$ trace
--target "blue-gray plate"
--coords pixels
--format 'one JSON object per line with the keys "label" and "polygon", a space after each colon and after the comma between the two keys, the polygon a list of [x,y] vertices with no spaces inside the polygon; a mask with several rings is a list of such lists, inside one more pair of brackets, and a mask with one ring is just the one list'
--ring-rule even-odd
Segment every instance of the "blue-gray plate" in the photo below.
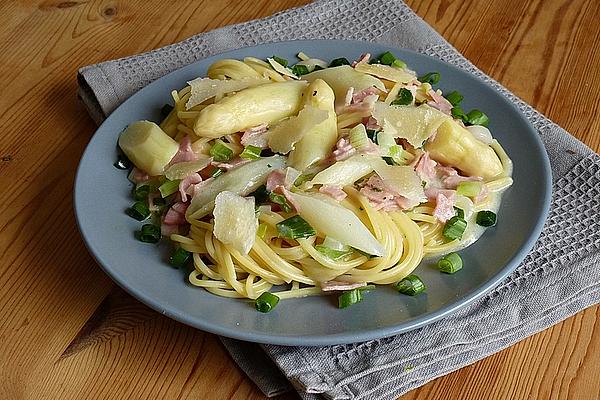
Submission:
{"label": "blue-gray plate", "polygon": [[[77,221],[87,247],[107,274],[130,294],[159,312],[181,322],[212,333],[253,342],[287,345],[328,345],[362,341],[389,336],[420,327],[448,315],[488,292],[513,271],[531,249],[540,233],[549,208],[551,193],[551,174],[547,155],[536,131],[510,101],[486,83],[470,74],[438,60],[409,51],[371,43],[355,41],[311,40],[275,43],[240,49],[207,58],[173,72],[145,87],[125,102],[108,117],[92,138],[82,157],[76,178],[74,198]],[[132,203],[131,188],[125,172],[112,166],[117,157],[116,144],[119,133],[131,122],[142,119],[160,121],[159,110],[170,98],[170,90],[183,88],[188,80],[205,75],[209,65],[219,59],[252,56],[263,59],[275,55],[293,60],[299,51],[326,60],[342,57],[352,60],[364,53],[378,54],[390,50],[420,74],[436,70],[442,74],[439,86],[445,93],[456,89],[464,95],[463,109],[479,108],[490,117],[490,128],[514,162],[514,184],[504,195],[496,227],[488,229],[478,242],[461,252],[465,267],[453,276],[440,273],[428,262],[423,262],[416,271],[428,287],[426,293],[413,297],[398,294],[391,287],[383,286],[367,294],[362,302],[345,309],[338,309],[333,296],[304,298],[281,301],[275,310],[267,314],[258,313],[250,302],[219,297],[187,283],[183,272],[168,265],[169,244],[154,245],[138,242],[133,235],[141,224],[124,214],[124,210]]]}

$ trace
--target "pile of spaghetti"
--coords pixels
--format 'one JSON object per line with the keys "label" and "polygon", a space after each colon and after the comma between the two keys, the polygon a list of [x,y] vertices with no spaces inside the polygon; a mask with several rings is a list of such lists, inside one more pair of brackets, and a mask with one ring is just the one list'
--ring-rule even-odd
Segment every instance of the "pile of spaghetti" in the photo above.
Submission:
{"label": "pile of spaghetti", "polygon": [[135,204],[126,212],[138,220],[154,219],[142,226],[136,237],[143,241],[156,242],[167,236],[177,247],[170,261],[175,265],[194,263],[189,282],[220,296],[265,300],[259,308],[269,311],[280,298],[299,297],[340,290],[347,296],[341,307],[361,300],[361,290],[377,284],[396,284],[410,294],[418,293],[423,285],[412,272],[424,258],[453,254],[477,240],[486,226],[494,225],[502,191],[512,184],[510,159],[486,127],[489,118],[479,110],[463,111],[460,104],[464,96],[455,91],[445,95],[434,87],[441,77],[435,72],[419,76],[388,51],[373,60],[368,54],[351,63],[342,57],[328,63],[299,53],[299,61],[291,67],[287,60],[274,56],[265,60],[254,58],[218,60],[209,67],[207,77],[196,78],[181,90],[172,92],[174,105],[163,108],[165,117],[160,124],[143,120],[130,124],[120,135],[119,146],[134,166],[128,178],[135,183]]}

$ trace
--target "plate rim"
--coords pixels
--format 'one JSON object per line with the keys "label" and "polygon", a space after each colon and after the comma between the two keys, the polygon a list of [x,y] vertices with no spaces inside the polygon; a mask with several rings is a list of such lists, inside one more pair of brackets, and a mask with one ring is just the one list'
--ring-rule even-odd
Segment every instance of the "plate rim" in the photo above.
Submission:
{"label": "plate rim", "polygon": [[[140,89],[122,103],[99,125],[90,139],[79,161],[74,181],[73,204],[77,227],[87,249],[101,269],[120,287],[135,298],[156,311],[188,326],[221,336],[250,342],[289,346],[324,346],[359,342],[392,336],[419,328],[439,320],[467,306],[488,293],[516,269],[533,247],[541,234],[550,210],[552,191],[552,172],[549,158],[538,131],[514,103],[479,76],[446,61],[410,49],[397,47],[389,44],[357,40],[319,39],[303,39],[301,40],[279,41],[235,48],[204,57],[168,73]],[[302,47],[302,43],[314,43],[316,42],[326,43],[330,46],[336,43],[355,43],[361,46],[373,45],[410,53],[419,57],[425,57],[444,64],[459,74],[466,75],[493,89],[504,104],[508,105],[525,126],[530,130],[542,162],[544,188],[541,203],[543,205],[540,216],[532,228],[531,233],[527,239],[498,272],[486,281],[451,303],[434,311],[424,313],[404,323],[356,332],[346,332],[331,334],[309,335],[275,335],[238,330],[207,321],[190,320],[186,313],[181,313],[173,309],[166,308],[143,291],[121,280],[114,270],[104,265],[95,244],[89,241],[82,227],[80,204],[78,200],[81,191],[80,176],[82,172],[83,161],[91,150],[92,139],[104,126],[110,123],[115,111],[140,97],[146,88],[160,84],[161,79],[177,74],[183,69],[204,62],[208,59],[223,57],[232,52],[274,45]]]}

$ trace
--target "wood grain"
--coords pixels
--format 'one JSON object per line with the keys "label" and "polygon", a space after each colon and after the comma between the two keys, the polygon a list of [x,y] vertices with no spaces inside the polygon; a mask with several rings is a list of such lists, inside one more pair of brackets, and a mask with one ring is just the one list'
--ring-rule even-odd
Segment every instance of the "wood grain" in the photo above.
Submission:
{"label": "wood grain", "polygon": [[[72,187],[79,156],[96,128],[76,98],[76,71],[81,66],[160,47],[202,31],[271,14],[308,1],[177,1],[126,1],[26,1],[0,2],[0,160],[0,335],[0,399],[164,398],[263,399],[262,394],[230,359],[216,337],[174,322],[147,308],[116,287],[89,256],[77,231],[72,208]],[[596,150],[600,151],[600,26],[600,2],[593,0],[412,1],[407,4],[478,66]],[[600,381],[596,372],[600,366],[600,307],[596,306],[486,359],[441,378],[403,396],[403,400],[472,399],[600,399]],[[281,398],[298,398],[291,394]]]}

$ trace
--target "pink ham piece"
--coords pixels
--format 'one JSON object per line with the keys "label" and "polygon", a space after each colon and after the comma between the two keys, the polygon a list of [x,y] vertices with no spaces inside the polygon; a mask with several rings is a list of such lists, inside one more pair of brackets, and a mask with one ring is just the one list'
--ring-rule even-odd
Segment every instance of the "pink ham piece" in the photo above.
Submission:
{"label": "pink ham piece", "polygon": [[358,150],[360,154],[375,156],[379,156],[380,154],[380,150],[378,146],[376,145],[369,139],[368,141],[368,145],[365,146]]}
{"label": "pink ham piece", "polygon": [[185,215],[180,213],[172,208],[170,208],[165,215],[164,220],[163,218],[163,223],[167,225],[181,225],[186,223]]}
{"label": "pink ham piece", "polygon": [[428,89],[427,93],[434,101],[427,101],[427,105],[437,109],[445,114],[451,115],[451,110],[453,107],[451,103],[445,98],[432,89]]}
{"label": "pink ham piece", "polygon": [[171,206],[171,210],[172,209],[181,214],[184,215],[189,205],[188,203],[184,202],[177,202]]}
{"label": "pink ham piece", "polygon": [[188,203],[180,202],[175,202],[167,212],[164,217],[161,226],[161,234],[164,236],[169,236],[174,233],[179,233],[179,227],[183,225],[187,225],[187,221],[185,218],[185,213],[189,205]]}
{"label": "pink ham piece", "polygon": [[454,193],[452,192],[448,198],[445,193],[438,193],[436,200],[436,205],[433,214],[433,216],[439,220],[439,221],[444,223],[455,215],[454,204],[455,204]]}
{"label": "pink ham piece", "polygon": [[361,55],[361,57],[359,59],[352,62],[351,66],[354,67],[359,63],[366,63],[369,61],[370,57],[370,53],[368,53]]}
{"label": "pink ham piece", "polygon": [[400,195],[387,186],[378,175],[371,176],[360,190],[360,193],[364,195],[369,201],[370,205],[376,210],[393,211],[404,210],[412,208],[419,204],[419,202],[412,201]]}
{"label": "pink ham piece", "polygon": [[382,128],[378,125],[378,124],[376,119],[371,116],[368,116],[370,117],[364,119],[363,122],[367,130],[368,129],[373,130],[378,130]]}
{"label": "pink ham piece", "polygon": [[331,280],[332,281],[322,282],[320,283],[322,291],[345,291],[367,286],[367,282],[356,282],[356,283]]}
{"label": "pink ham piece", "polygon": [[286,183],[285,181],[286,173],[282,170],[274,170],[268,175],[266,183],[266,190],[270,192],[274,191],[280,187],[285,187]]}
{"label": "pink ham piece", "polygon": [[378,96],[381,94],[381,90],[380,90],[375,87],[369,87],[365,89],[364,89],[359,92],[353,94],[352,99],[352,103],[359,103],[364,101],[371,96]]}
{"label": "pink ham piece", "polygon": [[288,189],[292,185],[288,182],[286,182],[286,173],[282,170],[273,170],[267,178],[266,186],[266,190],[272,192],[284,195],[287,201],[297,212],[298,206],[290,194]]}
{"label": "pink ham piece", "polygon": [[262,148],[266,148],[268,142],[266,133],[268,126],[267,124],[262,124],[255,127],[250,128],[244,131],[240,141],[243,146],[247,146],[250,145]]}
{"label": "pink ham piece", "polygon": [[370,111],[379,97],[380,90],[374,87],[370,87],[363,90],[357,93],[352,92],[355,90],[351,87],[348,91],[346,95],[345,104],[340,107],[336,107],[336,113],[339,114],[347,112],[360,111]]}
{"label": "pink ham piece", "polygon": [[437,162],[430,158],[428,152],[423,152],[418,159],[414,165],[415,171],[421,180],[426,182],[427,186],[436,179],[436,170]]}
{"label": "pink ham piece", "polygon": [[437,169],[440,175],[442,176],[441,181],[444,187],[450,189],[455,189],[460,182],[467,181],[482,181],[482,178],[477,176],[472,176],[468,177],[459,175],[457,170],[451,167],[445,166],[438,166]]}
{"label": "pink ham piece", "polygon": [[431,201],[436,201],[436,200],[439,195],[439,194],[443,194],[446,198],[451,198],[455,195],[455,191],[453,190],[445,189],[437,187],[431,187],[425,189],[425,194],[428,200]]}
{"label": "pink ham piece", "polygon": [[202,178],[197,172],[186,177],[180,181],[179,186],[179,191],[181,198],[182,202],[187,202],[187,195],[193,193],[193,185],[197,184],[202,182]]}
{"label": "pink ham piece", "polygon": [[342,189],[340,186],[330,185],[324,185],[319,188],[319,192],[323,193],[328,195],[334,199],[339,202],[343,200],[347,197],[347,195]]}
{"label": "pink ham piece", "polygon": [[194,152],[191,146],[191,140],[189,136],[185,136],[180,143],[178,151],[165,168],[166,169],[172,165],[182,162],[192,161],[196,161],[198,158],[197,154]]}
{"label": "pink ham piece", "polygon": [[336,144],[336,149],[332,153],[333,157],[335,161],[340,161],[345,159],[349,157],[355,153],[356,149],[351,145],[349,140],[345,137],[341,137]]}

